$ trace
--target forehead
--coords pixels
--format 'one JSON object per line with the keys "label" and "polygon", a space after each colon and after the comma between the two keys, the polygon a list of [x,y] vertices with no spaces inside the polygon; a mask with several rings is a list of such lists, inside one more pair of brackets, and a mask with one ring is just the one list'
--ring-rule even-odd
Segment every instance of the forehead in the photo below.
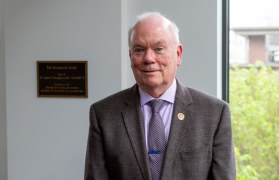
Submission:
{"label": "forehead", "polygon": [[160,19],[147,19],[137,23],[134,28],[134,30],[131,37],[132,43],[136,41],[167,41],[172,40],[172,34],[168,23]]}

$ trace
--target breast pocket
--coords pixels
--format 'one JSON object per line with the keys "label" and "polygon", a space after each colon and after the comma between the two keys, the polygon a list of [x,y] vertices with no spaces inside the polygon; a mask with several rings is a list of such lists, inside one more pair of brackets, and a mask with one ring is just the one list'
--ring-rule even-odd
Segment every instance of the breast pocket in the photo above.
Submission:
{"label": "breast pocket", "polygon": [[178,153],[174,164],[174,178],[175,176],[182,177],[191,177],[194,179],[200,177],[206,177],[209,171],[211,158],[212,157],[209,146],[208,145],[193,149],[187,149]]}

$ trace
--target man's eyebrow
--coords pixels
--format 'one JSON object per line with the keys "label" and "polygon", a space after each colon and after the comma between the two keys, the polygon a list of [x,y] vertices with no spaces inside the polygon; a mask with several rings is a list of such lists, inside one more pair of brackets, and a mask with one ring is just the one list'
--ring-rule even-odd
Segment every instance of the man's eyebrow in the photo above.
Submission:
{"label": "man's eyebrow", "polygon": [[133,50],[135,48],[141,47],[142,49],[144,46],[138,43],[137,43],[132,46]]}
{"label": "man's eyebrow", "polygon": [[137,43],[132,46],[134,47],[142,47],[143,45]]}
{"label": "man's eyebrow", "polygon": [[[156,42],[151,45],[155,47],[160,46],[166,46],[167,45],[166,41],[162,40],[160,40]],[[140,47],[144,48],[146,46],[140,43],[136,43],[131,47],[133,48]]]}
{"label": "man's eyebrow", "polygon": [[159,40],[161,41],[157,41],[156,43],[154,43],[155,46],[166,45],[167,43],[163,40]]}

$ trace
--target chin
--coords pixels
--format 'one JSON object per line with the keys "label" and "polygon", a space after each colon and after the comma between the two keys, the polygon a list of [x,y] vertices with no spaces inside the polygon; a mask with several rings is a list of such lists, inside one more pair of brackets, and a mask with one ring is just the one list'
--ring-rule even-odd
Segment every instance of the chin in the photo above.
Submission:
{"label": "chin", "polygon": [[154,88],[159,86],[163,83],[162,82],[156,81],[147,81],[149,82],[144,81],[142,84],[146,87],[150,88]]}

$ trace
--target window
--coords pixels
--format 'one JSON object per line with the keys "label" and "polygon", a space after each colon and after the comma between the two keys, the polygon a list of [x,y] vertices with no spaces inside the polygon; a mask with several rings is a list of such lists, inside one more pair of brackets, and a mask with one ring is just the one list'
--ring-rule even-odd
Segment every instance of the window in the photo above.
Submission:
{"label": "window", "polygon": [[230,86],[229,91],[229,95],[231,111],[237,167],[237,179],[242,180],[259,180],[263,179],[274,180],[278,180],[279,174],[279,13],[278,9],[279,5],[279,0],[230,0],[229,5],[230,28],[229,31],[229,51],[230,75],[229,82]]}

